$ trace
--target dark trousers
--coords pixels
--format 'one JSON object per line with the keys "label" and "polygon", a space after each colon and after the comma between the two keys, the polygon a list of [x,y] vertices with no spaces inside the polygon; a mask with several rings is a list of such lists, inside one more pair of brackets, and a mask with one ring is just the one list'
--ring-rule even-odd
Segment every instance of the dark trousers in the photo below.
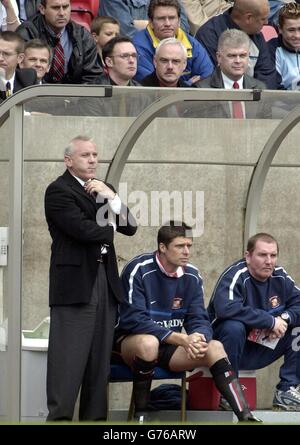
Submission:
{"label": "dark trousers", "polygon": [[214,327],[214,338],[222,342],[226,352],[234,370],[238,373],[238,370],[253,370],[263,368],[274,362],[279,358],[284,356],[284,363],[280,369],[280,381],[276,388],[285,391],[291,386],[297,386],[300,382],[300,354],[297,350],[295,342],[293,342],[298,334],[298,331],[293,334],[293,329],[288,329],[285,335],[277,344],[274,350],[251,341],[247,340],[248,333],[244,324],[238,321],[231,320],[227,320]]}
{"label": "dark trousers", "polygon": [[76,401],[81,386],[79,420],[105,420],[107,416],[107,386],[110,370],[110,361],[117,307],[117,303],[108,291],[105,266],[103,263],[99,263],[97,278],[93,288],[90,304],[84,304],[52,306],[51,313],[47,370],[47,400],[49,413],[46,420],[72,420]]}

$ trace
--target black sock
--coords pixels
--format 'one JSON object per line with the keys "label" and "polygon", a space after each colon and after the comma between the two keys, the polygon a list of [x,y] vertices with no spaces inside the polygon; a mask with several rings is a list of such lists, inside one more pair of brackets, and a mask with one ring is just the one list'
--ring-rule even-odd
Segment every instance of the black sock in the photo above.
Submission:
{"label": "black sock", "polygon": [[154,373],[154,369],[156,365],[157,361],[146,361],[137,356],[136,356],[132,363],[132,369],[134,377],[133,380],[133,395],[135,407],[136,412],[142,411],[146,411],[150,395],[151,385]]}
{"label": "black sock", "polygon": [[247,402],[244,395],[239,381],[232,366],[227,358],[222,358],[215,363],[210,369],[212,375],[216,386],[219,391],[228,402],[239,420],[247,420],[251,413]]}

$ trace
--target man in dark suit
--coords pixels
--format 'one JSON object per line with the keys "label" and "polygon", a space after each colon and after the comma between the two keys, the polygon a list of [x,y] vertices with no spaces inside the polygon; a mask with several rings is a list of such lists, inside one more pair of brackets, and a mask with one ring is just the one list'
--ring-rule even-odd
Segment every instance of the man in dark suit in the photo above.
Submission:
{"label": "man in dark suit", "polygon": [[[220,37],[218,43],[218,50],[216,54],[218,66],[214,71],[212,75],[195,83],[193,87],[202,88],[244,89],[257,89],[261,90],[266,88],[264,83],[246,74],[249,58],[250,39],[246,33],[240,30],[232,28],[223,32]],[[209,116],[222,117],[238,117],[235,113],[237,108],[236,105],[240,106],[240,118],[247,117],[266,117],[263,108],[255,102],[219,103],[212,104],[207,102],[205,105],[209,111]]]}
{"label": "man in dark suit", "polygon": [[219,36],[227,29],[238,29],[244,31],[249,37],[251,42],[249,63],[247,69],[248,74],[264,82],[268,89],[279,89],[281,80],[272,62],[268,47],[261,31],[263,25],[267,24],[270,10],[268,0],[234,0],[232,7],[221,14],[212,17],[198,29],[195,37],[205,48],[209,54],[215,66],[217,66],[216,54]]}
{"label": "man in dark suit", "polygon": [[10,31],[5,31],[0,33],[0,102],[8,97],[12,94],[26,87],[37,83],[37,76],[35,70],[31,69],[21,69],[17,68],[18,64],[22,62],[24,55],[24,43],[21,37],[16,32]]}
{"label": "man in dark suit", "polygon": [[81,386],[79,420],[105,420],[107,415],[107,386],[110,370],[110,364],[114,327],[116,320],[118,302],[122,302],[122,294],[113,242],[115,230],[130,237],[137,231],[134,219],[111,185],[95,179],[98,156],[96,146],[89,137],[79,136],[72,140],[65,150],[64,161],[67,168],[64,174],[48,186],[45,196],[45,213],[52,241],[50,272],[49,302],[51,310],[47,373],[47,386],[48,420],[72,420],[76,400]]}

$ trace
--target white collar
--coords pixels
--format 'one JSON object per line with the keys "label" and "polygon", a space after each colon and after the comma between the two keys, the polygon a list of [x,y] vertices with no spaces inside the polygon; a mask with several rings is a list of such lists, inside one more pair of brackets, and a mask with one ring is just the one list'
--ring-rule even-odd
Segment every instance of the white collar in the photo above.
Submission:
{"label": "white collar", "polygon": [[[235,81],[232,80],[222,72],[221,73],[225,89],[233,89],[233,85]],[[237,82],[239,85],[239,89],[243,89],[243,82],[244,76],[242,76]]]}
{"label": "white collar", "polygon": [[175,272],[170,273],[166,271],[160,260],[159,256],[159,252],[157,250],[156,255],[156,260],[159,267],[162,273],[163,273],[167,276],[173,278],[179,278],[184,275],[184,271],[183,267],[179,266]]}
{"label": "white collar", "polygon": [[83,187],[85,185],[85,181],[84,181],[80,178],[74,175],[72,175]]}
{"label": "white collar", "polygon": [[15,72],[14,72],[12,77],[9,79],[5,79],[5,85],[8,82],[10,82],[11,89],[11,93],[15,92],[14,91],[14,86],[15,76]]}

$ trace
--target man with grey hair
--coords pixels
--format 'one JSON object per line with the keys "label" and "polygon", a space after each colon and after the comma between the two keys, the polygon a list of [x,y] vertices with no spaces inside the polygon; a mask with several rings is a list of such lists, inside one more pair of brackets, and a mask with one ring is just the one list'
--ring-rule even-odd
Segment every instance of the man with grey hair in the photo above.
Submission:
{"label": "man with grey hair", "polygon": [[98,164],[98,155],[96,145],[88,136],[76,136],[65,150],[64,159],[67,171],[48,186],[45,195],[45,212],[50,234],[53,242],[51,252],[49,299],[51,317],[49,339],[47,371],[47,401],[49,413],[46,420],[53,421],[63,420],[72,421],[75,403],[80,389],[79,421],[107,420],[107,387],[110,371],[110,360],[114,329],[117,313],[117,306],[123,298],[113,241],[115,231],[131,237],[136,231],[136,224],[127,207],[123,205],[113,186],[95,178]]}
{"label": "man with grey hair", "polygon": [[[200,88],[214,88],[237,89],[265,89],[264,83],[246,74],[249,58],[249,54],[250,40],[247,34],[240,30],[236,29],[227,29],[220,36],[218,44],[218,49],[216,55],[218,65],[212,75],[205,79],[199,81],[194,86]],[[218,117],[221,108],[222,110],[222,116],[238,118],[251,117],[256,116],[257,104],[251,103],[247,104],[247,110],[245,104],[241,102],[232,102],[232,104],[226,103],[222,105],[217,104],[219,110],[215,117]]]}
{"label": "man with grey hair", "polygon": [[[217,67],[211,76],[198,82],[196,86],[203,88],[223,88],[228,89],[237,88],[241,89],[245,88],[248,89],[257,88],[264,89],[266,84],[246,74],[249,61],[249,57],[250,39],[246,33],[237,29],[228,29],[221,34],[218,43],[218,49],[216,54],[217,62]],[[238,83],[238,88],[233,84]]]}
{"label": "man with grey hair", "polygon": [[264,82],[268,89],[279,89],[281,80],[277,73],[273,63],[266,42],[261,32],[262,26],[268,22],[269,6],[268,0],[235,0],[233,6],[222,14],[213,17],[200,27],[195,36],[198,41],[205,47],[215,65],[217,65],[217,52],[218,40],[223,31],[227,29],[238,29],[243,31],[249,35],[250,41],[249,62],[247,74]]}
{"label": "man with grey hair", "polygon": [[189,87],[188,83],[184,81],[181,77],[186,67],[187,61],[187,52],[185,47],[180,41],[175,38],[168,38],[161,41],[156,48],[155,55],[153,60],[155,71],[141,80],[141,85],[145,86],[164,87]]}

